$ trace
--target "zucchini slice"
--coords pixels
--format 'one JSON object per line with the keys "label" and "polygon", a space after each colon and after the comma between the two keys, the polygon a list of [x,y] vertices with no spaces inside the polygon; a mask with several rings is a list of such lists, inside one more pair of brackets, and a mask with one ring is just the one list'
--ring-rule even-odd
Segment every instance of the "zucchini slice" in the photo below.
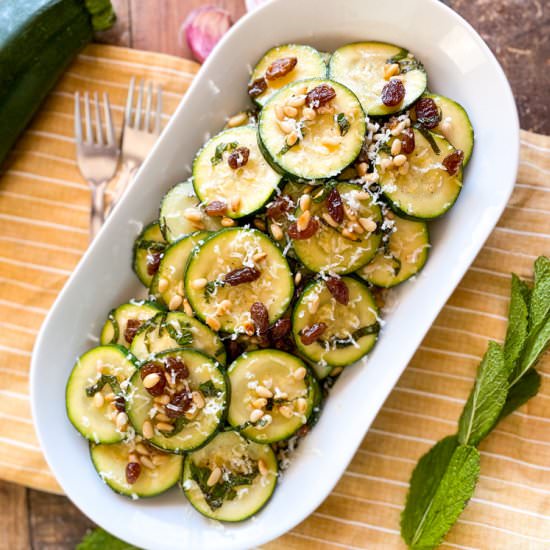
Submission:
{"label": "zucchini slice", "polygon": [[132,339],[140,325],[154,316],[162,309],[153,302],[131,300],[129,303],[123,304],[111,310],[101,332],[100,341],[101,345],[110,344],[116,344],[128,347],[131,343]]}
{"label": "zucchini slice", "polygon": [[[182,487],[187,498],[194,508],[203,515],[215,520],[230,522],[243,521],[258,512],[270,499],[276,486],[278,475],[278,467],[275,455],[270,446],[248,441],[234,431],[221,432],[202,449],[189,454],[185,457]],[[207,484],[210,476],[218,477],[218,471],[213,475],[213,470],[221,470],[221,475],[216,483],[212,485]]]}
{"label": "zucchini slice", "polygon": [[464,158],[463,163],[465,167],[468,162],[472,154],[474,143],[474,131],[469,117],[465,109],[457,102],[447,97],[435,94],[427,93],[423,96],[433,99],[441,112],[441,122],[432,130],[447,139],[456,149],[461,149],[464,153]]}
{"label": "zucchini slice", "polygon": [[[158,448],[174,453],[186,452],[204,445],[217,431],[225,416],[228,390],[225,376],[218,362],[201,352],[191,349],[176,349],[159,353],[150,357],[131,378],[127,408],[128,416],[137,433]],[[170,397],[170,401],[166,406],[154,401],[154,396],[144,387],[142,377],[147,371],[164,375],[165,382],[161,382],[160,393]],[[168,419],[156,416],[160,414],[168,415]],[[169,384],[166,375],[171,379]],[[180,377],[177,372],[183,372]],[[168,425],[173,426],[169,431]]]}
{"label": "zucchini slice", "polygon": [[[313,193],[310,210],[312,218],[317,220],[318,230],[311,238],[292,241],[294,252],[307,268],[315,272],[329,272],[341,274],[349,273],[358,269],[370,261],[376,253],[381,239],[380,226],[382,222],[381,210],[370,194],[357,185],[341,181],[334,186],[330,186]],[[341,224],[335,224],[328,215],[328,197],[331,189],[336,189],[341,197],[346,214]],[[361,223],[372,226],[370,231],[365,230]],[[298,208],[295,214],[297,219],[303,212]],[[354,229],[353,233],[345,232]]]}
{"label": "zucchini slice", "polygon": [[[427,75],[422,65],[403,48],[390,44],[378,42],[358,42],[343,46],[334,52],[329,63],[329,77],[345,85],[357,95],[367,115],[372,116],[382,116],[404,110],[418,99],[426,89],[427,83]],[[384,78],[384,66],[389,63],[399,64],[400,73],[393,77],[400,79],[405,89],[405,95],[403,100],[395,106],[388,106],[383,103],[381,97],[383,88],[389,81]]]}
{"label": "zucchini slice", "polygon": [[247,439],[261,443],[271,443],[289,438],[301,427],[306,424],[312,412],[316,395],[314,386],[316,382],[303,361],[288,353],[273,349],[263,349],[245,353],[235,360],[228,369],[231,391],[231,397],[228,418],[229,424],[240,431]]}
{"label": "zucchini slice", "polygon": [[137,238],[134,245],[133,254],[133,269],[139,279],[146,287],[150,286],[153,277],[158,269],[160,259],[162,256],[166,247],[166,242],[160,228],[158,221],[154,221],[146,226]]}
{"label": "zucchini slice", "polygon": [[[325,78],[327,71],[327,67],[322,54],[310,46],[297,44],[288,44],[275,47],[267,51],[257,64],[252,73],[249,86],[255,81],[263,78],[267,88],[260,94],[253,97],[254,102],[260,107],[264,105],[274,93],[291,82],[311,78]],[[266,71],[274,62],[285,58],[295,58],[297,61],[294,67],[287,73],[278,78],[266,79]]]}
{"label": "zucchini slice", "polygon": [[[274,322],[281,317],[290,304],[294,289],[293,277],[288,264],[280,249],[264,234],[258,230],[245,228],[231,228],[215,233],[193,251],[185,275],[185,294],[198,317],[204,321],[213,329],[226,332],[249,333],[254,331],[250,310],[254,302],[262,302],[267,309],[270,323]],[[231,284],[225,280],[237,270],[244,270],[256,278],[240,284],[236,280]]]}
{"label": "zucchini slice", "polygon": [[425,222],[408,220],[389,212],[385,223],[391,223],[391,233],[383,239],[383,244],[372,261],[356,273],[368,282],[376,286],[388,288],[402,283],[420,271],[426,262],[430,245],[428,227]]}
{"label": "zucchini slice", "polygon": [[[300,353],[312,361],[334,367],[344,367],[358,360],[370,351],[376,342],[380,328],[377,307],[366,285],[355,278],[343,277],[342,280],[349,290],[349,302],[345,306],[334,298],[324,280],[314,281],[307,286],[295,305],[292,318],[294,338]],[[325,324],[325,329],[316,340],[308,344],[304,343],[303,336],[316,324]]]}
{"label": "zucchini slice", "polygon": [[[201,243],[208,237],[209,233],[204,231],[193,233],[171,244],[166,250],[160,263],[156,274],[151,283],[149,294],[162,305],[169,308],[173,298],[177,296],[183,297],[183,280],[185,271],[189,257],[194,247]],[[178,298],[177,302],[181,302]]]}
{"label": "zucchini slice", "polygon": [[188,347],[201,351],[214,358],[224,366],[226,362],[226,352],[222,341],[211,329],[196,319],[181,312],[163,312],[158,314],[143,325],[136,334],[130,347],[130,351],[139,361],[143,361],[160,352],[177,348]]}
{"label": "zucchini slice", "polygon": [[[149,451],[144,460],[149,467],[140,461],[142,457],[136,450],[134,441],[112,444],[90,444],[90,453],[93,465],[101,479],[114,491],[122,495],[134,498],[152,497],[161,494],[175,485],[181,477],[183,469],[183,456],[165,453],[143,443],[139,443],[141,449],[145,449]],[[139,461],[134,463],[139,465],[139,474],[135,482],[131,484],[127,481],[126,473],[127,465],[135,460]]]}
{"label": "zucchini slice", "polygon": [[[321,179],[334,176],[355,160],[360,152],[364,139],[366,129],[364,112],[356,96],[347,88],[341,84],[331,80],[319,78],[292,83],[283,88],[268,101],[260,113],[258,128],[258,139],[266,157],[274,168],[290,179],[309,180]],[[335,97],[325,104],[316,109],[311,109],[306,106],[296,107],[297,114],[293,117],[285,116],[284,120],[279,119],[281,111],[290,102],[321,86],[330,87],[335,93]],[[298,141],[289,148],[288,141],[293,132],[298,136]],[[294,128],[290,134],[285,127]]]}
{"label": "zucchini slice", "polygon": [[[239,218],[251,214],[261,208],[269,199],[282,178],[265,160],[259,148],[256,135],[256,128],[251,126],[243,126],[223,131],[210,139],[196,155],[193,165],[193,183],[196,194],[206,206],[215,201],[223,202],[226,206],[225,216],[232,218]],[[237,155],[236,168],[232,168],[230,164],[233,154]],[[248,151],[247,155],[238,150]]]}
{"label": "zucchini slice", "polygon": [[376,167],[380,175],[379,181],[383,193],[390,202],[393,209],[399,214],[420,219],[431,219],[441,216],[450,209],[456,200],[462,188],[462,166],[455,175],[450,175],[442,163],[446,157],[456,150],[445,138],[429,131],[414,129],[415,149],[408,157],[409,168],[407,173],[403,174],[393,167],[383,170],[381,164],[384,159],[390,158],[389,153],[383,150],[379,153]]}
{"label": "zucchini slice", "polygon": [[[85,353],[77,359],[66,386],[66,408],[69,419],[74,426],[86,439],[98,443],[115,443],[124,439],[126,430],[117,428],[115,421],[117,410],[114,399],[108,398],[110,393],[114,397],[125,397],[125,392],[127,381],[136,370],[137,360],[124,348],[117,345],[106,345],[95,347]],[[100,394],[100,399],[94,396]]]}
{"label": "zucchini slice", "polygon": [[[202,229],[209,231],[216,231],[222,228],[220,218],[208,216],[204,211],[204,208],[195,194],[193,187],[192,180],[188,179],[186,182],[179,183],[170,189],[164,196],[161,202],[159,217],[160,227],[165,238],[169,243],[173,243],[190,234]],[[191,213],[201,217],[195,221],[188,219],[185,215]]]}

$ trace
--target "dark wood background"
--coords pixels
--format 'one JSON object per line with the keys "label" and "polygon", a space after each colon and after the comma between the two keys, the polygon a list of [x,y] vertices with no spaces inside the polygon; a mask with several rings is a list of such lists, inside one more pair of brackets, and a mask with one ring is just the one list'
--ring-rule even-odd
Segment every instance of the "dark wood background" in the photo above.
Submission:
{"label": "dark wood background", "polygon": [[[550,135],[550,7],[547,0],[446,0],[445,2],[467,19],[487,42],[503,66],[512,85],[520,115],[521,128]],[[72,505],[65,497],[43,493],[0,481],[0,550],[65,550],[72,549],[93,524]],[[179,40],[179,29],[189,11],[206,2],[199,0],[113,0],[119,18],[115,28],[100,37],[102,41],[134,48],[163,52],[190,58],[189,49]],[[225,7],[235,20],[245,12],[244,0],[209,0],[209,4]]]}

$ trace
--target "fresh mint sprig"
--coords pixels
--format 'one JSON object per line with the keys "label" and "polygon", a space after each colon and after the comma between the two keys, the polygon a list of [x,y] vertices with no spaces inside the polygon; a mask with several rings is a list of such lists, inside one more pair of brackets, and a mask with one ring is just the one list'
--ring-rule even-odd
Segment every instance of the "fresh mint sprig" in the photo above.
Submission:
{"label": "fresh mint sprig", "polygon": [[401,535],[409,547],[415,550],[428,550],[439,545],[448,531],[454,524],[473,494],[479,473],[479,453],[476,448],[480,441],[487,436],[500,420],[524,404],[537,393],[540,386],[540,376],[533,368],[550,343],[550,258],[543,256],[537,259],[534,266],[534,285],[532,291],[527,283],[512,274],[511,295],[507,329],[504,346],[491,341],[478,369],[476,379],[459,421],[457,435],[445,438],[437,443],[419,461],[412,474],[406,505],[401,517]]}

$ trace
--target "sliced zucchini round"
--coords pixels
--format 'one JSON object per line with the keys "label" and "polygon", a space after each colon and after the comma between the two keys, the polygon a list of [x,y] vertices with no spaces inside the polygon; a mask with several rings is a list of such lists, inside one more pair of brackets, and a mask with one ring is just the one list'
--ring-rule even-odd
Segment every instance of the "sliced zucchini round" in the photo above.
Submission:
{"label": "sliced zucchini round", "polygon": [[150,293],[160,304],[168,308],[174,296],[183,296],[183,279],[188,260],[193,248],[206,239],[210,233],[203,231],[199,231],[182,238],[172,244],[166,249],[155,276],[151,282]]}
{"label": "sliced zucchini round", "polygon": [[101,345],[110,344],[116,344],[128,347],[131,342],[134,335],[140,325],[154,316],[162,309],[152,302],[140,301],[130,301],[129,303],[123,304],[111,310],[101,332],[100,341]]}
{"label": "sliced zucchini round", "polygon": [[[278,475],[278,467],[275,455],[270,446],[248,441],[234,431],[221,432],[202,449],[189,454],[185,457],[182,487],[187,498],[196,510],[205,516],[215,520],[230,522],[243,521],[258,512],[270,499],[276,486]],[[215,484],[209,486],[208,481],[216,469],[221,470],[221,475]],[[213,475],[218,478],[217,472]]]}
{"label": "sliced zucchini round", "polygon": [[[364,113],[356,96],[348,88],[337,82],[321,78],[296,82],[284,87],[268,101],[260,113],[258,128],[258,139],[267,159],[275,169],[291,179],[308,180],[322,179],[334,176],[356,159],[363,144],[366,126]],[[296,129],[294,131],[299,137],[295,144],[289,147],[286,140],[289,135],[282,126],[278,114],[292,99],[301,96],[320,86],[328,86],[334,90],[336,94],[328,103],[315,110],[316,114],[313,119],[306,119],[304,107],[296,107],[297,113],[295,117],[286,117],[284,122]]]}
{"label": "sliced zucchini round", "polygon": [[[243,126],[223,131],[210,139],[196,155],[193,165],[193,183],[196,194],[206,206],[215,201],[223,202],[226,206],[225,216],[233,218],[239,218],[251,214],[261,208],[269,199],[280,182],[281,177],[264,158],[258,146],[255,127]],[[238,153],[239,148],[244,148],[249,151],[246,163],[234,169],[229,165],[232,153]],[[239,163],[244,162],[244,156],[239,152]]]}
{"label": "sliced zucchini round", "polygon": [[196,319],[181,312],[162,312],[145,323],[139,330],[135,336],[130,347],[130,351],[138,360],[143,361],[160,352],[183,347],[190,347],[201,351],[214,358],[224,366],[226,362],[226,352],[222,341],[211,329]]}
{"label": "sliced zucchini round", "polygon": [[[78,431],[88,440],[98,443],[115,443],[124,439],[126,430],[118,429],[115,423],[117,411],[112,399],[105,399],[110,393],[124,398],[127,381],[136,370],[137,362],[127,349],[117,345],[105,345],[95,347],[85,353],[77,359],[66,386],[66,408],[69,419]],[[101,393],[101,398],[94,398],[97,393]]]}
{"label": "sliced zucchini round", "polygon": [[472,153],[474,144],[474,131],[468,115],[465,109],[457,102],[447,97],[435,94],[427,93],[423,96],[433,99],[441,112],[441,122],[432,131],[444,136],[456,149],[462,150],[464,154],[464,158],[463,162],[464,166],[468,163]]}
{"label": "sliced zucchini round", "polygon": [[90,444],[90,453],[93,464],[101,479],[114,491],[120,494],[134,498],[152,497],[161,494],[175,485],[181,477],[183,469],[183,456],[165,453],[148,446],[150,453],[146,458],[150,466],[152,460],[159,463],[153,468],[149,468],[141,464],[139,474],[135,482],[131,484],[126,479],[126,469],[132,455],[140,457],[135,450],[135,444],[131,441],[112,444]]}
{"label": "sliced zucchini round", "polygon": [[133,269],[140,281],[148,288],[158,268],[160,259],[162,256],[166,247],[166,242],[160,228],[158,221],[154,221],[146,226],[137,238],[134,245],[133,254]]}
{"label": "sliced zucchini round", "polygon": [[228,370],[231,389],[231,397],[228,418],[229,424],[240,431],[247,439],[261,443],[271,443],[289,438],[301,427],[306,424],[314,406],[315,390],[313,386],[315,381],[303,361],[288,353],[273,349],[263,349],[244,353],[231,364]]}
{"label": "sliced zucchini round", "polygon": [[[294,338],[300,353],[312,361],[335,367],[344,367],[358,360],[370,351],[376,342],[379,330],[378,313],[376,305],[366,285],[355,278],[343,277],[342,280],[349,290],[349,302],[345,305],[339,303],[331,293],[324,280],[314,281],[307,286],[295,305],[292,318]],[[304,334],[316,324],[325,324],[325,330],[313,343],[305,344],[303,338]]]}
{"label": "sliced zucchini round", "polygon": [[[171,188],[164,196],[161,202],[159,217],[160,227],[165,238],[169,243],[173,243],[190,234],[202,229],[209,231],[216,231],[222,228],[220,221],[222,218],[208,216],[204,211],[204,205],[201,205],[199,200],[194,192],[192,180],[190,179],[178,184]],[[190,220],[185,215],[190,212],[201,217],[197,220]]]}
{"label": "sliced zucchini round", "polygon": [[[263,233],[255,229],[241,228],[230,228],[214,234],[192,252],[185,276],[185,294],[196,314],[212,328],[226,332],[249,333],[253,327],[250,310],[254,302],[262,302],[267,309],[271,324],[281,317],[290,304],[294,289],[293,277],[288,264],[280,249]],[[256,273],[257,278],[248,282],[230,284],[225,280],[228,274],[244,269]]]}
{"label": "sliced zucchini round", "polygon": [[[313,193],[310,211],[312,216],[318,220],[319,230],[309,239],[293,240],[293,248],[300,261],[309,269],[315,272],[329,272],[341,274],[349,273],[358,269],[370,261],[376,253],[381,239],[380,226],[382,222],[382,216],[380,208],[374,201],[370,194],[357,185],[346,182],[339,182],[334,187],[330,186]],[[332,188],[337,190],[342,200],[346,214],[341,224],[335,224],[329,215],[327,200],[329,193]],[[299,207],[294,215],[298,218],[302,211]],[[365,230],[361,222],[368,227],[372,226],[370,231]],[[350,227],[354,229],[353,234],[349,232]]]}
{"label": "sliced zucchini round", "polygon": [[452,175],[447,171],[442,163],[446,157],[455,151],[454,147],[443,137],[429,131],[414,129],[415,149],[408,157],[409,169],[405,175],[393,167],[383,170],[380,162],[389,157],[389,153],[380,150],[377,162],[377,169],[380,175],[379,181],[383,193],[390,202],[393,209],[399,214],[419,219],[431,219],[441,216],[450,209],[456,200],[462,188],[462,167],[456,174]]}
{"label": "sliced zucchini round", "polygon": [[[329,63],[329,77],[345,85],[357,95],[367,115],[372,116],[382,116],[404,110],[420,97],[427,87],[427,75],[421,63],[411,56],[407,50],[395,45],[378,42],[358,42],[343,46],[334,52]],[[386,64],[398,64],[400,73],[393,77],[401,80],[405,89],[405,95],[403,101],[394,106],[388,106],[383,103],[381,98],[382,90],[390,81],[385,79],[384,68]]]}
{"label": "sliced zucchini round", "polygon": [[[126,407],[129,419],[138,434],[147,439],[153,445],[168,452],[179,453],[193,450],[205,444],[217,431],[225,416],[228,390],[225,376],[219,363],[204,353],[191,349],[177,349],[159,353],[150,357],[130,379],[129,395]],[[160,372],[168,372],[165,367],[170,366],[170,360],[177,360],[187,367],[188,375],[183,381],[174,380],[172,386],[166,383],[164,393],[170,395],[185,391],[201,395],[193,400],[193,404],[172,422],[173,430],[164,429],[164,420],[154,419],[157,414],[165,414],[167,409],[174,410],[173,400],[166,406],[156,403],[150,392],[144,387],[140,371],[147,365],[153,364],[161,369]],[[149,438],[144,426],[146,422],[153,426],[153,435]],[[196,404],[202,397],[203,407]]]}
{"label": "sliced zucchini round", "polygon": [[420,221],[415,221],[402,218],[392,213],[388,213],[386,223],[391,224],[391,231],[385,239],[377,254],[371,262],[356,272],[358,275],[373,285],[388,288],[397,285],[405,281],[420,271],[427,260],[430,244],[427,223]]}
{"label": "sliced zucchini round", "polygon": [[[290,83],[299,80],[311,78],[322,78],[326,77],[327,67],[322,54],[310,46],[297,44],[289,44],[275,47],[267,51],[255,67],[251,75],[250,84],[258,79],[264,78],[267,86],[264,92],[252,98],[256,104],[261,107],[267,102],[269,98],[281,88]],[[278,78],[270,79],[265,77],[267,69],[276,61],[285,58],[295,58],[297,61],[294,67],[286,74]]]}

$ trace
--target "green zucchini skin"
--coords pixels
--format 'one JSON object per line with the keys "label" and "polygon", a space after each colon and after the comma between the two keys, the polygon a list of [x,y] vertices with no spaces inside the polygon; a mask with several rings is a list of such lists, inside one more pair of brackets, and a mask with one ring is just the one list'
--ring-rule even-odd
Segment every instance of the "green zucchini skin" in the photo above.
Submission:
{"label": "green zucchini skin", "polygon": [[145,227],[135,241],[133,249],[133,262],[132,267],[134,272],[141,282],[148,288],[155,274],[150,274],[148,269],[149,265],[148,260],[150,253],[158,253],[163,254],[167,246],[168,246],[160,230],[158,219]]}
{"label": "green zucchini skin", "polygon": [[98,15],[91,15],[91,9],[105,5],[104,0],[88,0],[84,2],[76,0],[20,0],[0,2],[0,121],[0,163],[4,160],[9,150],[66,68],[79,51],[92,40],[94,27],[93,20],[97,18],[103,20],[102,26],[109,26],[107,21],[112,19],[113,12],[110,3]]}

